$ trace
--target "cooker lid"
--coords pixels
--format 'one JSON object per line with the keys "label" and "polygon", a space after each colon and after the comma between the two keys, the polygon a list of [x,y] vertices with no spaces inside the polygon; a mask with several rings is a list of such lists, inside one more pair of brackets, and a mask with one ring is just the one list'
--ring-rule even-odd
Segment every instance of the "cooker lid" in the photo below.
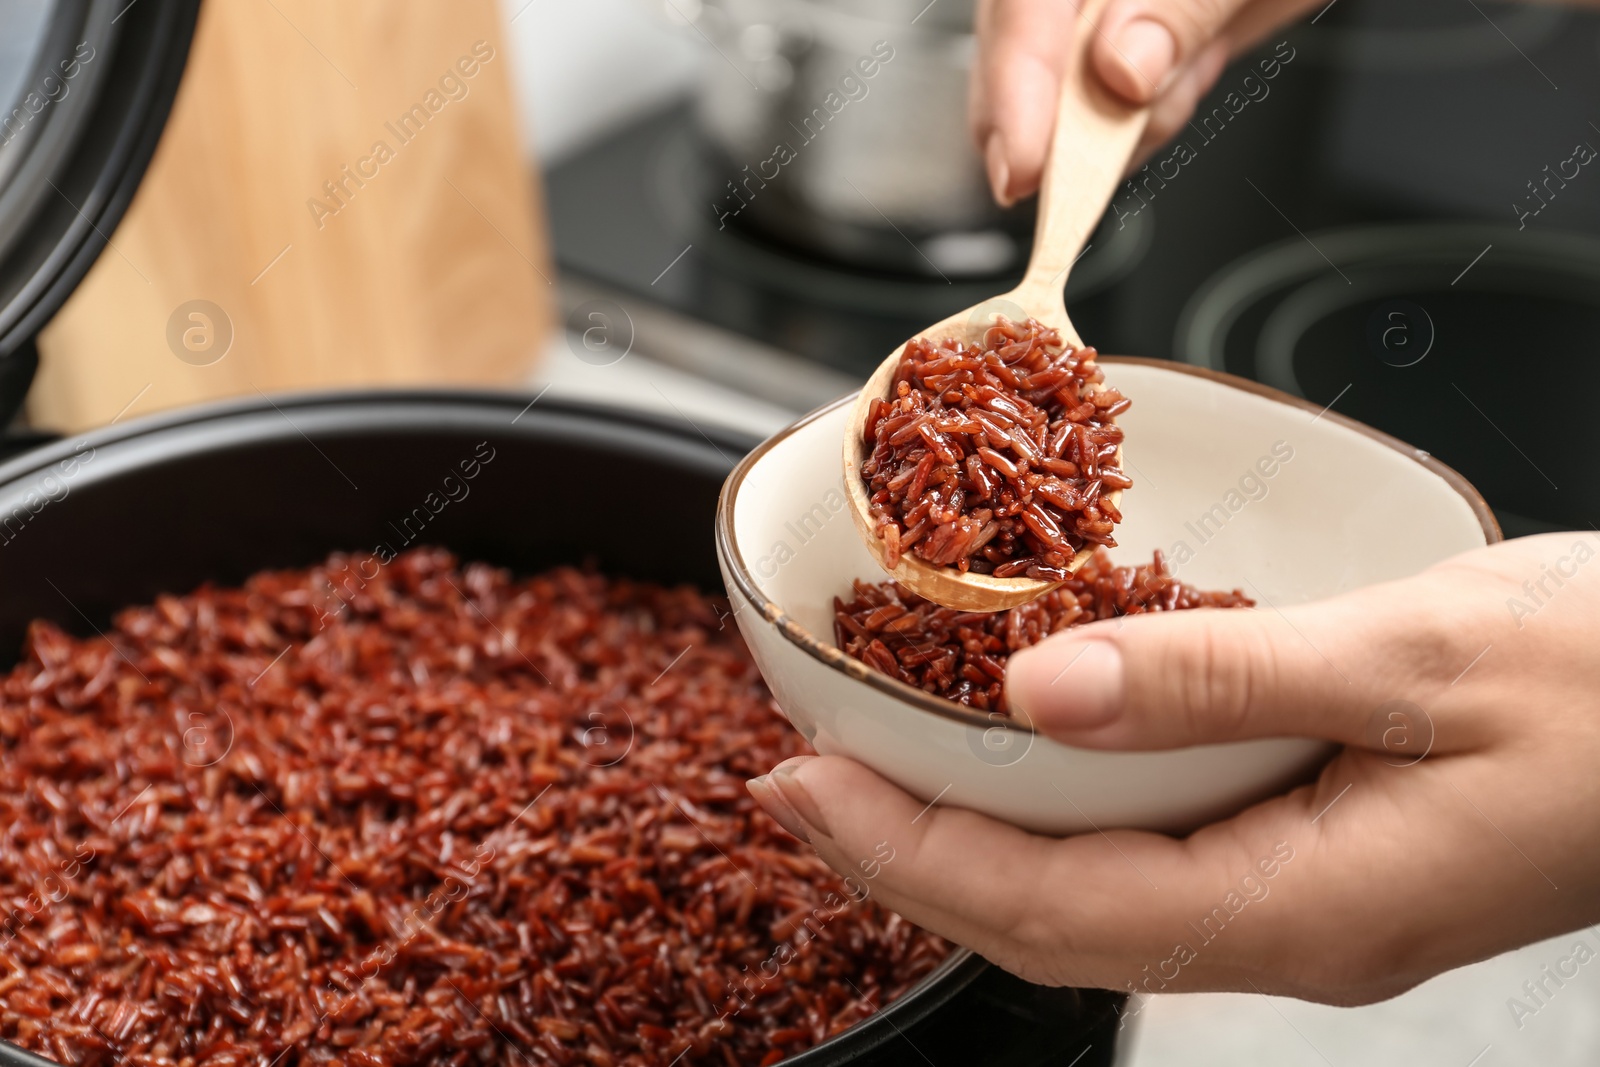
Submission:
{"label": "cooker lid", "polygon": [[0,426],[19,408],[38,360],[31,340],[67,299],[109,240],[144,173],[171,107],[192,38],[199,0],[0,0]]}

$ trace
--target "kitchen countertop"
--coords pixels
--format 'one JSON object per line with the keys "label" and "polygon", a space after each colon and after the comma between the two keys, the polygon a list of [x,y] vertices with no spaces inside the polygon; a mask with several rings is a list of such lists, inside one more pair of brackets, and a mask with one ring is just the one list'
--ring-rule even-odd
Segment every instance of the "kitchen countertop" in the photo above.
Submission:
{"label": "kitchen countertop", "polygon": [[[1600,937],[1592,928],[1551,939],[1437,977],[1390,1001],[1357,1008],[1337,1008],[1254,994],[1186,994],[1154,997],[1145,1007],[1125,1067],[1233,1067],[1268,1063],[1278,1067],[1559,1067],[1594,1064],[1600,1056]],[[1549,992],[1532,999],[1522,984],[1542,981]],[[1587,962],[1579,963],[1573,951],[1580,942],[1588,947]],[[1513,1013],[1513,998],[1530,1010]],[[1545,977],[1546,965],[1557,978]]]}
{"label": "kitchen countertop", "polygon": [[614,363],[595,361],[602,358],[587,353],[579,336],[571,333],[557,333],[544,347],[543,356],[528,386],[536,392],[547,387],[552,397],[624,404],[682,419],[695,426],[719,425],[765,437],[792,422],[800,412],[765,401],[630,350]]}

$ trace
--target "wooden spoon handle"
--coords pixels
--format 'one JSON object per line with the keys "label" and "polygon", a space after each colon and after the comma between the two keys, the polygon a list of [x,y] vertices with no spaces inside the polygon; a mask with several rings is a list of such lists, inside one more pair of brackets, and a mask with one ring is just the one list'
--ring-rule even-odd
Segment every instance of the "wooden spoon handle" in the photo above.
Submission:
{"label": "wooden spoon handle", "polygon": [[1107,0],[1082,0],[1062,83],[1053,135],[1042,178],[1034,243],[1023,287],[1059,302],[1067,273],[1100,219],[1119,183],[1149,119],[1149,107],[1135,106],[1112,94],[1090,68],[1089,53],[1098,33],[1097,25]]}

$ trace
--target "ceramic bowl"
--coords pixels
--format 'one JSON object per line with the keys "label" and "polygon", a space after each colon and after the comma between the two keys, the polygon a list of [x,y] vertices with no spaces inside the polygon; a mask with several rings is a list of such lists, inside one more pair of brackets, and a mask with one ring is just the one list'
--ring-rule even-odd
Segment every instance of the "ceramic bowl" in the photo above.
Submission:
{"label": "ceramic bowl", "polygon": [[[832,599],[849,594],[852,579],[882,580],[883,573],[860,539],[847,508],[837,456],[852,396],[815,411],[759,446],[728,476],[719,501],[715,544],[736,619],[781,709],[819,752],[853,757],[923,800],[975,810],[1038,832],[1064,834],[1118,826],[1180,833],[1229,814],[1310,776],[1332,751],[1325,742],[1297,738],[1265,739],[1151,752],[1124,753],[1070,748],[1008,720],[963,708],[884,676],[840,652],[834,645]],[[1440,560],[1501,538],[1484,500],[1462,477],[1424,452],[1298,398],[1219,372],[1153,360],[1106,357],[1107,379],[1135,402],[1119,421],[1126,429],[1125,464],[1136,484],[1125,493],[1115,561],[1146,562],[1159,547],[1177,576],[1206,588],[1241,589],[1267,611],[1415,573]],[[1385,517],[1384,538],[1372,538],[1374,513]]]}
{"label": "ceramic bowl", "polygon": [[[725,482],[717,511],[717,555],[739,625],[783,712],[819,752],[852,756],[923,800],[969,808],[1045,834],[1120,827],[1181,832],[1228,815],[1313,774],[1332,750],[1326,743],[1290,736],[1150,752],[1107,752],[1069,747],[997,715],[970,711],[878,673],[834,648],[834,596],[847,597],[853,577],[882,582],[883,574],[851,523],[837,454],[851,396],[809,414],[750,453]],[[1402,576],[1502,537],[1489,508],[1464,478],[1429,455],[1332,412],[1241,378],[1176,363],[1106,357],[1106,377],[1135,403],[1119,421],[1126,429],[1125,468],[1133,477],[1112,557],[1121,563],[1146,561],[1160,548],[1178,577],[1210,589],[1242,589],[1264,612]],[[1370,514],[1387,517],[1385,539],[1373,541]]]}

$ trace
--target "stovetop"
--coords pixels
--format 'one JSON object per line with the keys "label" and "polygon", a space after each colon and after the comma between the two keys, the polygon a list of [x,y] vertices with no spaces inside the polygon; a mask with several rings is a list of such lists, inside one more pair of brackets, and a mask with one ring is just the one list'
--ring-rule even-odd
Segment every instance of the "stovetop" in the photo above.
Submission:
{"label": "stovetop", "polygon": [[[553,243],[564,280],[591,296],[586,284],[604,286],[633,315],[654,305],[805,360],[855,381],[865,377],[881,357],[917,329],[1014,286],[1019,273],[980,277],[903,275],[860,269],[783,245],[733,220],[719,226],[711,206],[721,181],[714,157],[696,132],[688,104],[679,102],[622,130],[551,171],[546,179]],[[1095,290],[1128,273],[1148,249],[1152,229],[1142,219],[1129,226],[1103,228],[1074,270],[1067,296]]]}
{"label": "stovetop", "polygon": [[[1588,381],[1587,340],[1600,325],[1600,297],[1561,316],[1504,288],[1518,284],[1509,254],[1548,235],[1600,236],[1600,177],[1583,174],[1535,200],[1533,180],[1569,167],[1575,141],[1600,146],[1600,129],[1584,110],[1600,93],[1600,14],[1484,0],[1479,10],[1447,0],[1341,0],[1313,25],[1301,23],[1226,70],[1182,140],[1192,149],[1180,164],[1167,147],[1121,192],[1068,283],[1066,298],[1075,326],[1100,351],[1179,359],[1257,378],[1387,430],[1449,462],[1483,489],[1509,535],[1600,521],[1600,478],[1558,470],[1562,456],[1600,452],[1600,427],[1566,407],[1553,417],[1524,395],[1494,388],[1506,339],[1525,338],[1519,357],[1551,380]],[[680,102],[618,132],[553,169],[547,181],[554,246],[569,312],[607,301],[634,319],[642,350],[800,411],[843,393],[913,331],[1011,287],[1016,277],[945,278],[886,274],[824,259],[732,223],[720,229],[712,205],[728,175],[697,134],[688,105]],[[1224,352],[1204,352],[1194,339],[1195,306],[1219,280],[1277,245],[1317,248],[1354,228],[1416,226],[1489,227],[1484,240],[1420,278],[1308,324],[1274,371],[1261,363],[1259,334],[1295,291],[1291,286],[1242,311]],[[1426,310],[1433,355],[1417,369],[1400,366],[1361,335],[1388,295]],[[1540,431],[1519,445],[1531,460],[1483,444],[1521,426]],[[1584,279],[1589,259],[1600,271],[1600,242],[1562,268]],[[1495,248],[1460,286],[1450,280],[1491,243]],[[1348,273],[1325,254],[1314,265],[1330,278]],[[1260,77],[1267,59],[1277,59],[1272,79]]]}

